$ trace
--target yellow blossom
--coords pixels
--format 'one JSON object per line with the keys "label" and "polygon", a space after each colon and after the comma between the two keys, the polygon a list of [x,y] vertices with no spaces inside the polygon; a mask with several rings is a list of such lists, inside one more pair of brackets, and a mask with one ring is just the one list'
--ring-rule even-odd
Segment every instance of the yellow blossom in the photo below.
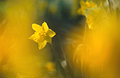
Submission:
{"label": "yellow blossom", "polygon": [[82,8],[78,9],[78,13],[84,15],[84,11],[88,8],[97,7],[97,5],[91,1],[92,2],[85,1],[87,2],[81,1],[80,2],[81,7]]}
{"label": "yellow blossom", "polygon": [[45,46],[47,43],[48,41],[51,45],[52,43],[52,37],[53,37],[57,34],[55,32],[50,29],[49,28],[46,22],[45,22],[41,25],[43,26],[41,26],[37,24],[32,24],[32,27],[34,31],[35,29],[35,33],[28,39],[30,39],[36,42],[36,44],[37,42],[39,46],[39,50],[40,50],[45,47]]}
{"label": "yellow blossom", "polygon": [[105,8],[99,7],[93,7],[95,8],[90,8],[84,12],[87,19],[87,21],[86,21],[88,25],[89,28],[92,29],[100,29],[98,28],[103,27],[104,24],[104,26],[108,25],[109,21],[108,14],[107,16],[108,13],[103,9]]}

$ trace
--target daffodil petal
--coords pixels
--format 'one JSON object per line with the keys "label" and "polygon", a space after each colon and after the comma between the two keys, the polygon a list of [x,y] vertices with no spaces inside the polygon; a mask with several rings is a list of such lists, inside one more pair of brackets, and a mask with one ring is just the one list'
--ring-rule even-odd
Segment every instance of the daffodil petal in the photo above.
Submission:
{"label": "daffodil petal", "polygon": [[42,31],[42,27],[39,25],[34,23],[33,25],[32,23],[32,26],[33,30],[38,31]]}
{"label": "daffodil petal", "polygon": [[37,34],[34,34],[28,38],[32,40],[34,40],[32,41],[38,42],[38,38]]}
{"label": "daffodil petal", "polygon": [[90,1],[92,2],[85,1],[87,2],[81,1],[80,2],[81,7],[78,11],[78,13],[84,15],[84,11],[88,9],[88,8],[97,7],[97,6],[94,2]]}
{"label": "daffodil petal", "polygon": [[88,9],[84,11],[84,13],[86,17],[91,14],[98,13],[100,12],[100,8],[98,7],[94,7],[92,8],[88,8]]}
{"label": "daffodil petal", "polygon": [[49,29],[47,33],[51,38],[55,36],[57,34],[55,32],[50,29]]}
{"label": "daffodil petal", "polygon": [[39,48],[38,46],[39,50],[40,50],[44,48],[46,46],[47,42],[45,39],[43,42],[38,42]]}
{"label": "daffodil petal", "polygon": [[42,25],[44,31],[47,32],[49,28],[46,22],[45,21]]}

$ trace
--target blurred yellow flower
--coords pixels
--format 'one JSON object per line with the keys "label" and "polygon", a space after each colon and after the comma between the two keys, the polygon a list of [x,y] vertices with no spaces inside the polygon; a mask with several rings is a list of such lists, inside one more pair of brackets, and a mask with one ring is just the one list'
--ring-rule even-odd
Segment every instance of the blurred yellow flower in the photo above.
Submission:
{"label": "blurred yellow flower", "polygon": [[82,8],[78,9],[78,13],[84,15],[84,11],[88,8],[97,7],[97,5],[91,1],[92,2],[85,1],[87,2],[81,1],[80,2],[81,7]]}
{"label": "blurred yellow flower", "polygon": [[109,21],[108,13],[103,9],[105,8],[99,7],[93,7],[95,8],[90,8],[84,12],[87,19],[87,21],[86,21],[88,25],[89,28],[92,29],[97,29],[98,28],[99,30],[99,27],[103,27],[104,24],[104,26],[108,25]]}
{"label": "blurred yellow flower", "polygon": [[52,37],[53,37],[57,34],[55,32],[50,29],[49,28],[46,22],[45,22],[41,25],[43,26],[41,26],[37,24],[32,24],[32,27],[34,31],[35,29],[35,33],[28,39],[30,39],[36,42],[36,44],[37,42],[39,46],[39,50],[40,50],[45,47],[45,46],[47,43],[48,41],[51,45],[52,43]]}
{"label": "blurred yellow flower", "polygon": [[50,72],[52,72],[56,71],[54,63],[50,62],[49,62],[45,65],[46,69]]}

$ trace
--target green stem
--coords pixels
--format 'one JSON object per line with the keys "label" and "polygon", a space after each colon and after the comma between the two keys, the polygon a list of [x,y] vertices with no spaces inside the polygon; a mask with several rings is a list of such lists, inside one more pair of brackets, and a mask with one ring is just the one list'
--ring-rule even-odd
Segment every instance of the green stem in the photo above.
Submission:
{"label": "green stem", "polygon": [[[69,75],[66,76],[69,78],[74,78],[74,75],[71,68],[69,62],[68,64],[69,60],[65,57],[68,55],[64,52],[62,45],[62,43],[60,44],[62,52],[62,53],[64,57],[64,59],[65,59],[67,64],[67,68]],[[59,40],[62,42],[61,38],[58,36]]]}
{"label": "green stem", "polygon": [[58,55],[55,50],[53,46],[52,47],[55,58],[58,68],[58,70],[59,68],[61,72],[64,77],[65,78],[67,78],[66,74],[64,69],[61,65]]}

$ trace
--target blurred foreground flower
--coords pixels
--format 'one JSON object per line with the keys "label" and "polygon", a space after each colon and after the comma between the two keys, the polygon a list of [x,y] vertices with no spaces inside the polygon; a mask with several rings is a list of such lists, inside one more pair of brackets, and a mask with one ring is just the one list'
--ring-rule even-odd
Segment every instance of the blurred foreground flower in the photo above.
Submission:
{"label": "blurred foreground flower", "polygon": [[79,10],[78,8],[78,13],[84,15],[84,11],[88,8],[97,7],[97,5],[91,1],[92,2],[85,1],[87,2],[81,1],[80,0],[80,4],[81,8]]}
{"label": "blurred foreground flower", "polygon": [[47,43],[48,41],[51,45],[52,43],[52,39],[50,39],[56,35],[56,33],[50,29],[49,28],[46,22],[45,21],[42,25],[42,26],[36,24],[32,24],[32,27],[34,31],[35,29],[35,33],[28,39],[30,39],[38,43],[39,47],[39,51],[40,50],[45,47],[45,46]]}
{"label": "blurred foreground flower", "polygon": [[109,15],[104,9],[103,7],[93,7],[95,8],[90,8],[84,11],[85,15],[87,19],[87,21],[86,21],[88,25],[89,28],[92,29],[98,29],[104,25],[105,26],[109,24],[109,19],[108,15]]}

